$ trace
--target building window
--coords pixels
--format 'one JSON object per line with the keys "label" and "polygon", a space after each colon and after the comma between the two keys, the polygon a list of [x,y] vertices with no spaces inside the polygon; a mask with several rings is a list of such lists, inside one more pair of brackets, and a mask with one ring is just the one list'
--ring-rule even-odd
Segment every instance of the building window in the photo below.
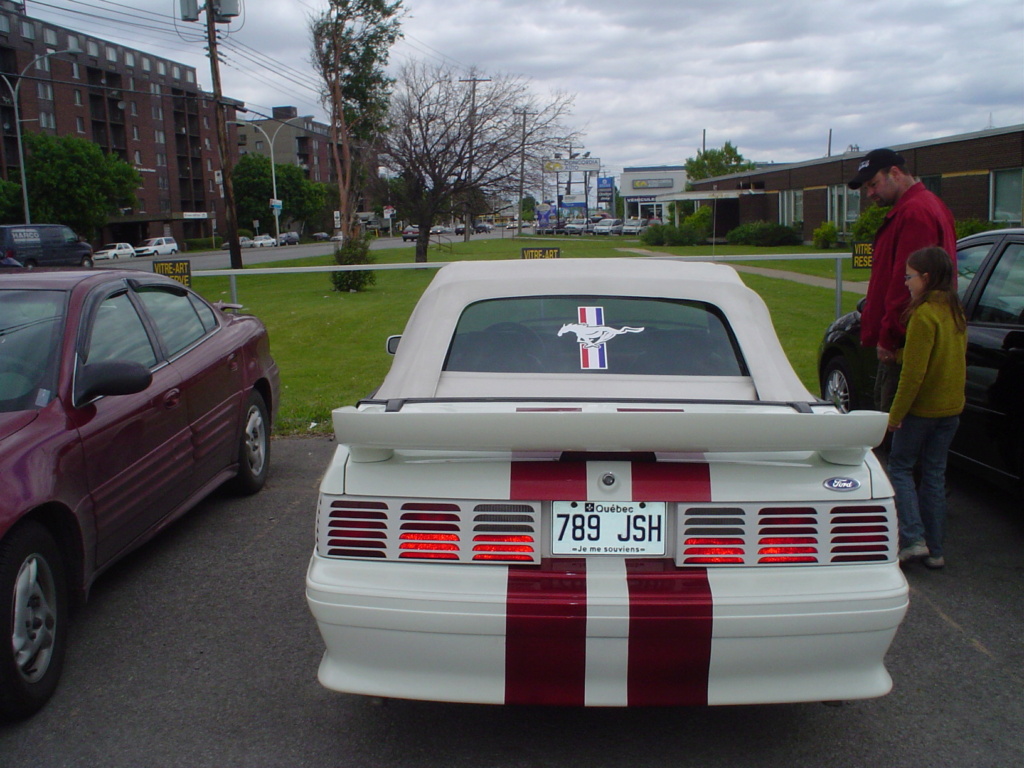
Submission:
{"label": "building window", "polygon": [[203,118],[203,124],[205,129],[209,129],[210,127],[209,117],[204,115]]}
{"label": "building window", "polygon": [[137,141],[140,140],[140,134],[138,125],[132,125],[132,138]]}
{"label": "building window", "polygon": [[82,97],[82,92],[76,88],[73,92],[74,105],[78,106],[82,106],[83,102]]}
{"label": "building window", "polygon": [[58,43],[58,39],[56,30],[47,28],[43,30],[44,43],[50,46],[56,47]]}
{"label": "building window", "polygon": [[166,63],[163,61],[157,61],[157,71],[158,75],[166,75],[167,72],[166,67]]}
{"label": "building window", "polygon": [[42,128],[51,129],[56,130],[56,125],[55,117],[52,113],[44,111],[40,111],[39,116],[39,123]]}
{"label": "building window", "polygon": [[27,20],[22,20],[21,24],[22,34],[23,38],[33,40],[36,38],[36,32],[34,23]]}
{"label": "building window", "polygon": [[166,139],[165,132],[159,129],[154,131],[154,137],[155,143],[160,144],[166,144]]}
{"label": "building window", "polygon": [[990,220],[998,223],[1021,225],[1024,211],[1024,168],[997,170],[992,172],[991,211]]}
{"label": "building window", "polygon": [[40,100],[44,100],[53,101],[53,89],[51,83],[37,82],[37,95]]}
{"label": "building window", "polygon": [[210,151],[211,147],[210,139],[209,137],[205,137],[204,142],[205,148]]}
{"label": "building window", "polygon": [[80,70],[79,66],[77,62],[72,62],[72,75],[73,79],[81,79],[80,74]]}
{"label": "building window", "polygon": [[[779,200],[779,222],[784,225],[792,227],[797,226],[801,226],[803,221],[803,189],[799,190],[785,190],[780,193]],[[318,155],[314,160],[317,165],[319,161]]]}
{"label": "building window", "polygon": [[166,154],[162,153],[156,153],[156,160],[155,164],[158,166],[167,166],[167,158]]}
{"label": "building window", "polygon": [[99,57],[99,46],[97,42],[90,39],[87,43],[87,51],[88,55],[95,57]]}
{"label": "building window", "polygon": [[151,93],[155,95],[161,94],[161,85],[158,83],[151,83]]}
{"label": "building window", "polygon": [[142,60],[142,67],[143,71],[147,72],[151,71],[151,60],[147,57],[143,56],[141,62]]}
{"label": "building window", "polygon": [[134,150],[134,163],[139,167],[142,163],[142,158],[140,150]]}
{"label": "building window", "polygon": [[193,70],[186,70],[186,81],[191,84],[195,82],[195,76]]}
{"label": "building window", "polygon": [[264,142],[261,140],[257,140],[255,143],[255,150],[260,151],[264,150]]}
{"label": "building window", "polygon": [[856,221],[860,214],[860,190],[851,190],[844,184],[829,187],[829,194],[827,220],[833,222],[841,233],[849,233],[852,223]]}
{"label": "building window", "polygon": [[66,46],[69,50],[69,52],[81,52],[80,42],[78,36],[73,34],[68,34],[67,39],[67,46]]}
{"label": "building window", "polygon": [[111,46],[106,46],[105,50],[106,52],[106,57],[109,62],[118,62],[117,50]]}
{"label": "building window", "polygon": [[158,104],[154,104],[152,107],[152,116],[154,119],[161,120],[163,119],[162,105]]}
{"label": "building window", "polygon": [[131,67],[135,67],[135,56],[134,52],[126,51],[124,55],[124,62],[126,66]]}
{"label": "building window", "polygon": [[8,17],[0,15],[0,32],[5,33],[10,33],[10,22]]}
{"label": "building window", "polygon": [[181,80],[181,71],[179,66],[176,65],[172,67],[172,78],[176,80]]}
{"label": "building window", "polygon": [[212,160],[213,159],[207,158],[207,169],[210,173],[211,172],[213,171],[213,167]]}
{"label": "building window", "polygon": [[[50,56],[43,56],[35,59],[35,66],[36,70],[48,72],[50,71]],[[56,52],[48,49],[46,53],[51,53]]]}
{"label": "building window", "polygon": [[76,117],[76,129],[78,133],[85,134],[85,121],[83,117]]}
{"label": "building window", "polygon": [[138,113],[137,103],[134,101],[129,102],[130,110],[130,114],[137,117]]}

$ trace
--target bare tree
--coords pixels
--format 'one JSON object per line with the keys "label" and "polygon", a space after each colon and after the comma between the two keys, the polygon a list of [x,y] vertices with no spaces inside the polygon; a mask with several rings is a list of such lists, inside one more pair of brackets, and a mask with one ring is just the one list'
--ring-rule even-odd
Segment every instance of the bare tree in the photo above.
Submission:
{"label": "bare tree", "polygon": [[322,101],[330,116],[332,155],[338,184],[342,234],[348,239],[356,234],[355,204],[358,191],[356,181],[357,168],[353,156],[354,141],[368,142],[379,133],[386,114],[391,80],[384,72],[391,46],[400,35],[401,0],[328,0],[328,8],[310,19],[310,28],[313,44],[313,63],[324,82]]}
{"label": "bare tree", "polygon": [[526,182],[531,185],[539,183],[542,158],[571,142],[574,137],[566,134],[561,122],[569,115],[574,97],[560,92],[541,102],[530,90],[528,79],[507,74],[483,78],[475,70],[463,77],[448,65],[414,62],[400,69],[389,111],[388,127],[381,144],[380,162],[394,177],[391,188],[402,210],[421,228],[416,247],[416,262],[426,262],[430,228],[439,213],[474,196],[508,195],[519,191],[522,167],[529,173]]}

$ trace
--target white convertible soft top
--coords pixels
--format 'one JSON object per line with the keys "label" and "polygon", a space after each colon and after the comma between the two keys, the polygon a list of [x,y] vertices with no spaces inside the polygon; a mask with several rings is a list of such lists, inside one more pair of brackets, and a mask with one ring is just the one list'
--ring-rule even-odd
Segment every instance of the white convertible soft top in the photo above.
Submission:
{"label": "white convertible soft top", "polygon": [[[615,397],[664,397],[669,390],[675,398],[707,398],[712,391],[721,399],[776,401],[807,401],[816,399],[797,378],[779,343],[767,307],[757,294],[745,286],[732,268],[721,264],[685,262],[664,258],[613,258],[605,259],[540,259],[453,263],[442,268],[425,291],[409,319],[391,368],[376,395],[377,400],[469,395],[469,386],[474,397],[507,397],[510,390],[525,397],[608,396]],[[464,307],[475,302],[492,298],[574,294],[663,298],[703,301],[721,308],[737,340],[751,376],[741,387],[726,377],[653,377],[646,392],[638,388],[635,376],[607,380],[599,391],[590,386],[596,379],[583,375],[508,374],[461,377],[442,371],[451,338]]]}

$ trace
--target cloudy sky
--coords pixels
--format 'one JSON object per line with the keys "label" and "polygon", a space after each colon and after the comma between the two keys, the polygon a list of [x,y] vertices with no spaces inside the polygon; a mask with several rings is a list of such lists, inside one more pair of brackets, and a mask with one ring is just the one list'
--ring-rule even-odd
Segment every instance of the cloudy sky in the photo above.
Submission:
{"label": "cloudy sky", "polygon": [[[404,0],[403,39],[391,50],[393,68],[411,60],[439,61],[489,74],[508,73],[529,77],[539,98],[559,89],[576,95],[572,126],[584,134],[585,146],[613,174],[628,166],[681,164],[705,143],[710,149],[731,140],[748,160],[788,163],[827,155],[841,153],[853,144],[862,150],[1024,123],[1024,3],[1020,0],[527,0]],[[327,4],[322,0],[243,0],[243,14],[229,26],[222,47],[224,93],[265,114],[280,104],[323,118],[310,61],[309,18]],[[203,25],[177,21],[179,0],[26,0],[29,15],[197,67],[199,83],[210,89],[209,63],[204,54]]]}

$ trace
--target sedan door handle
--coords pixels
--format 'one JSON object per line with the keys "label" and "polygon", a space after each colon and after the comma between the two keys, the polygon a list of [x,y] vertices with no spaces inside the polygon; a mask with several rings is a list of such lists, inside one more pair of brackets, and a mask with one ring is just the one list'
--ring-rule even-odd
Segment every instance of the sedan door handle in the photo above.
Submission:
{"label": "sedan door handle", "polygon": [[169,410],[175,408],[180,404],[181,398],[181,391],[176,388],[171,390],[170,390],[164,394],[163,403],[164,407]]}
{"label": "sedan door handle", "polygon": [[238,370],[239,366],[238,359],[238,352],[232,352],[228,358],[228,365],[229,369],[233,372]]}

